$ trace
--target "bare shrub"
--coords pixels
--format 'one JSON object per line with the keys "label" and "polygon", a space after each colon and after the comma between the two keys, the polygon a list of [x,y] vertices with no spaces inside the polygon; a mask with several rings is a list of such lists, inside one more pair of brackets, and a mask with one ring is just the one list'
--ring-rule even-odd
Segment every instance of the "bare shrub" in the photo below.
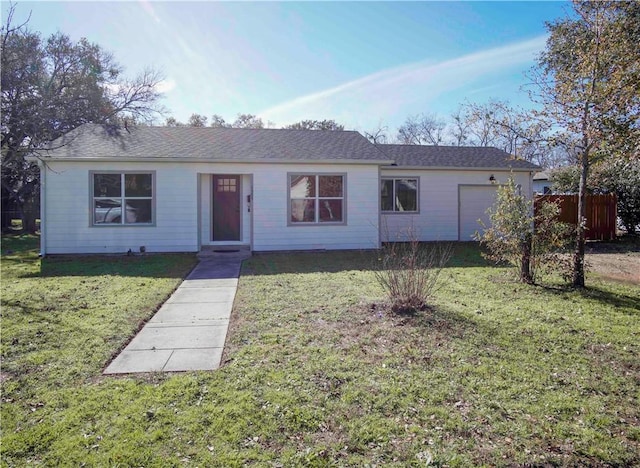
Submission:
{"label": "bare shrub", "polygon": [[378,257],[378,267],[374,271],[377,280],[387,293],[391,302],[391,310],[396,313],[411,313],[425,309],[428,300],[435,291],[439,275],[449,260],[452,252],[451,244],[445,243],[422,243],[418,241],[414,231],[410,229],[405,242],[393,242],[384,244]]}

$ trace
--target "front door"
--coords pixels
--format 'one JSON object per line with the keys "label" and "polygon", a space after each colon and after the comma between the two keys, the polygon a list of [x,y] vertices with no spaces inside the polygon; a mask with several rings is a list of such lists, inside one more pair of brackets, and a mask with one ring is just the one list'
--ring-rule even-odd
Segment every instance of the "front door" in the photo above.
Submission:
{"label": "front door", "polygon": [[236,175],[213,175],[213,212],[212,241],[240,241],[240,177]]}

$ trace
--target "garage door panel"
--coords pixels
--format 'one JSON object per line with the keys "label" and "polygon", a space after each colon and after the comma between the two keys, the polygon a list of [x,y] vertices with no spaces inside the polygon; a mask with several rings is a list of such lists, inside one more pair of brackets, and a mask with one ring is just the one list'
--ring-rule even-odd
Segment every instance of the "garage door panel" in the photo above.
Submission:
{"label": "garage door panel", "polygon": [[487,209],[495,204],[497,193],[497,186],[467,186],[461,185],[459,188],[459,240],[464,241],[471,241],[476,231],[482,232],[482,227],[478,220],[482,220],[485,225],[490,225]]}

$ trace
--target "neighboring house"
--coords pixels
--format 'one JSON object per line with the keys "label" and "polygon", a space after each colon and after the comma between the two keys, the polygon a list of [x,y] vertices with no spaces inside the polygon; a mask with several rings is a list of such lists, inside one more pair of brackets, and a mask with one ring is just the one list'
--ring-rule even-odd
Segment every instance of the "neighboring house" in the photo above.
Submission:
{"label": "neighboring house", "polygon": [[552,191],[552,183],[550,180],[548,172],[544,171],[538,172],[533,176],[533,190],[535,194],[550,194]]}
{"label": "neighboring house", "polygon": [[128,130],[87,124],[58,139],[38,159],[41,171],[42,254],[87,253],[120,253],[145,247],[147,252],[194,251],[219,246],[245,246],[254,251],[378,248],[383,241],[402,240],[407,229],[412,228],[420,240],[469,240],[494,199],[497,186],[512,174],[526,195],[532,195],[532,174],[540,168],[494,148],[442,147],[373,144],[355,131],[330,131],[172,127],[135,127]]}

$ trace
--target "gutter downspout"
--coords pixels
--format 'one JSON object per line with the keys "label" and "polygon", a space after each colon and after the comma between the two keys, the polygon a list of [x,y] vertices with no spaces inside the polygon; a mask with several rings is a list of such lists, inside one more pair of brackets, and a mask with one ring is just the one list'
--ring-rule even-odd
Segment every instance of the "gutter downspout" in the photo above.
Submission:
{"label": "gutter downspout", "polygon": [[46,177],[47,169],[46,164],[39,159],[38,164],[40,172],[40,240],[40,257],[44,258],[46,254],[46,181]]}

